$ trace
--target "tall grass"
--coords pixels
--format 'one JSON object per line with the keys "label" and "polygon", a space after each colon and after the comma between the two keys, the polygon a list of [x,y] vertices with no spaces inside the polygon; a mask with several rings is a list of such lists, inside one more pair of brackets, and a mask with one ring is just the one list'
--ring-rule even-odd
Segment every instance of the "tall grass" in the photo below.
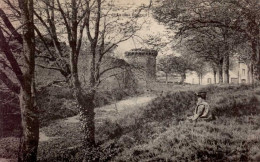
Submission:
{"label": "tall grass", "polygon": [[[50,124],[55,120],[73,116],[78,114],[78,111],[76,102],[73,96],[73,94],[70,88],[65,86],[63,87],[58,87],[50,86],[52,87],[47,87],[38,92],[37,99],[37,103],[39,108],[40,114],[39,119],[40,117],[40,125],[41,127],[46,126]],[[143,92],[137,91],[129,91],[125,89],[112,89],[114,90],[97,91],[94,102],[95,106],[96,107],[100,107],[117,101],[132,95],[136,95],[141,93]]]}
{"label": "tall grass", "polygon": [[[169,92],[155,99],[145,107],[143,107],[114,121],[107,121],[97,126],[96,139],[97,137],[97,149],[93,151],[93,159],[100,161],[252,161],[257,153],[260,152],[260,119],[259,115],[260,111],[258,106],[259,102],[254,95],[254,90],[249,86],[208,86],[201,89],[202,90],[208,92],[208,101],[213,112],[217,115],[217,120],[210,122],[199,121],[196,124],[185,121],[186,116],[193,113],[193,110],[196,103],[196,97],[194,91],[185,91]],[[82,149],[79,141],[69,141],[66,145],[66,139],[60,139],[61,141],[56,143],[59,147],[63,141],[65,146],[79,144],[79,145],[61,152],[51,153],[41,153],[41,157],[42,161],[82,161]],[[48,145],[44,146],[48,151]],[[76,133],[79,138],[80,133]]]}
{"label": "tall grass", "polygon": [[253,93],[252,87],[248,86],[222,86],[224,87],[211,86],[201,89],[209,93],[208,101],[215,114],[218,116],[217,120],[212,122],[199,122],[195,125],[191,123],[182,120],[193,110],[192,106],[195,102],[194,93],[190,91],[186,92],[182,92],[170,93],[162,97],[156,99],[141,112],[141,117],[137,119],[136,125],[124,128],[124,130],[128,128],[128,132],[123,133],[127,136],[135,141],[116,157],[114,161],[248,161],[252,160],[256,153],[260,151],[260,147],[258,144],[260,141],[260,134],[259,126],[260,117],[258,117],[260,111],[257,105],[257,100]]}

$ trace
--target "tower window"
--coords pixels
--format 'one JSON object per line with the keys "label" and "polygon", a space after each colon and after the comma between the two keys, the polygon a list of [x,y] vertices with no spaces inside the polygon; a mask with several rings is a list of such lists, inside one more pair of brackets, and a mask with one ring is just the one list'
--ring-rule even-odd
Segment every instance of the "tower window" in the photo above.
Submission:
{"label": "tower window", "polygon": [[245,76],[245,69],[242,69],[242,75]]}

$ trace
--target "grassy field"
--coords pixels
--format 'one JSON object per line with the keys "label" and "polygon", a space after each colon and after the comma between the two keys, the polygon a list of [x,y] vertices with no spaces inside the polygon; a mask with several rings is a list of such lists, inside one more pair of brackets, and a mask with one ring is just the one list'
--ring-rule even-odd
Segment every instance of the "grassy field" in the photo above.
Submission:
{"label": "grassy field", "polygon": [[[133,111],[129,111],[130,107],[120,113],[113,120],[107,118],[97,121],[96,137],[97,141],[97,149],[92,151],[94,161],[244,161],[257,161],[260,150],[260,89],[249,86],[195,86],[188,85],[184,86],[178,86],[164,89],[154,89],[153,92],[160,95],[147,105],[133,107]],[[47,141],[40,142],[39,149],[39,161],[82,161],[82,151],[80,139],[79,123],[75,122],[66,123],[66,120],[59,120],[41,129],[47,136],[52,137]],[[217,117],[216,121],[208,122],[199,121],[195,124],[185,120],[187,116],[192,114],[196,99],[194,92],[200,89],[208,92],[208,101],[213,111]],[[108,113],[114,114],[114,111],[109,111],[99,110],[100,115]],[[163,93],[157,93],[163,91]]]}
{"label": "grassy field", "polygon": [[254,94],[260,91],[246,86],[238,87],[234,86],[222,87],[217,87],[212,86],[202,88],[209,93],[209,97],[208,101],[217,117],[217,120],[210,122],[205,122],[201,121],[196,124],[188,122],[184,120],[187,115],[192,112],[191,106],[195,100],[192,96],[193,91],[178,92],[170,93],[155,100],[142,111],[142,116],[139,120],[139,126],[126,134],[130,139],[135,139],[133,143],[127,147],[114,158],[115,161],[254,161],[260,151],[260,118],[259,113],[260,111],[259,102]]}

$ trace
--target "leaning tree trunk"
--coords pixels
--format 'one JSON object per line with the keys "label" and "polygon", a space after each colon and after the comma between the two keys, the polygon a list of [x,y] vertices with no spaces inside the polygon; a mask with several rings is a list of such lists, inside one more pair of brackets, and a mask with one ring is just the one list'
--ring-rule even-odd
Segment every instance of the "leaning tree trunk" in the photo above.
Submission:
{"label": "leaning tree trunk", "polygon": [[20,101],[21,115],[22,121],[23,133],[21,149],[21,153],[19,157],[19,161],[29,162],[33,162],[37,161],[37,153],[39,137],[39,130],[38,111],[36,106],[35,97],[34,81],[35,61],[35,37],[33,27],[34,29],[33,14],[33,0],[20,0],[19,2],[21,7],[22,15],[23,28],[22,32],[23,40],[23,83],[20,93],[19,99]]}

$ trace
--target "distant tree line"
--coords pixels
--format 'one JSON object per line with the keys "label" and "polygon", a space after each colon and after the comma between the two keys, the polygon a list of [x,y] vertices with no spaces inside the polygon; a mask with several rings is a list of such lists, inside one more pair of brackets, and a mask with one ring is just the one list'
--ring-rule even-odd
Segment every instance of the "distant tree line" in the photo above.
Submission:
{"label": "distant tree line", "polygon": [[229,83],[230,57],[235,56],[246,63],[250,71],[251,77],[250,79],[252,83],[256,82],[260,80],[260,71],[259,30],[260,16],[259,11],[260,4],[258,0],[199,0],[195,1],[183,0],[166,0],[162,1],[154,1],[153,16],[157,21],[166,25],[169,29],[176,33],[175,37],[170,37],[171,40],[179,41],[178,49],[180,53],[184,53],[195,56],[209,63],[212,67],[214,74],[219,73],[219,79],[220,83]]}

